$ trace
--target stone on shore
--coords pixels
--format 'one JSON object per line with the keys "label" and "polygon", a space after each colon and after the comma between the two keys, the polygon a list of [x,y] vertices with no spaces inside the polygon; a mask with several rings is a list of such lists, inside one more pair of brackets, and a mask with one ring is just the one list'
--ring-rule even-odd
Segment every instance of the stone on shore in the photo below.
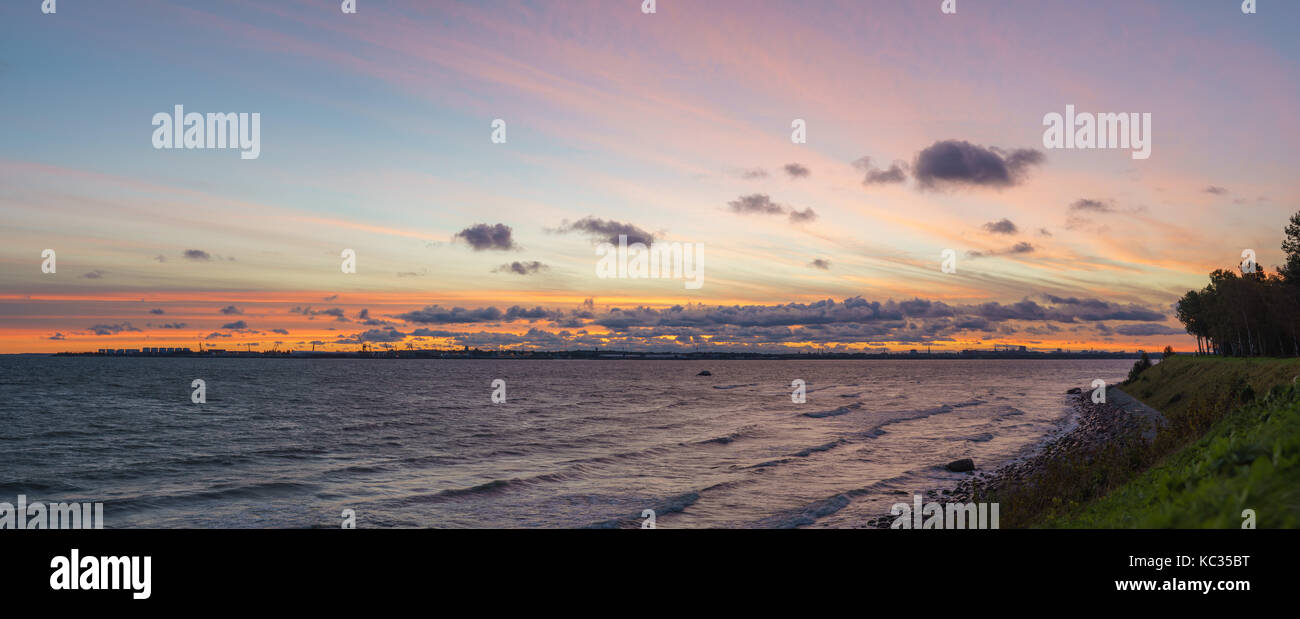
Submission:
{"label": "stone on shore", "polygon": [[953,472],[969,472],[975,470],[975,465],[972,459],[968,458],[964,458],[951,462],[946,465],[947,469]]}

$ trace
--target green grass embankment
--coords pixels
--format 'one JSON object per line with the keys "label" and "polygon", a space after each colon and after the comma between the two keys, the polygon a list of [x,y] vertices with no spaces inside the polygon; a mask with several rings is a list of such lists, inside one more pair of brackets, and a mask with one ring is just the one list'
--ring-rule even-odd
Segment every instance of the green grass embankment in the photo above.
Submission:
{"label": "green grass embankment", "polygon": [[1126,446],[1131,460],[1144,464],[1125,481],[1100,490],[1091,500],[1069,501],[1042,515],[1038,526],[1080,528],[1241,528],[1243,510],[1254,509],[1257,528],[1300,527],[1300,387],[1294,383],[1300,372],[1299,359],[1215,358],[1176,356],[1155,365],[1121,389],[1163,413],[1170,423],[1151,444],[1132,443]]}
{"label": "green grass embankment", "polygon": [[1016,525],[1079,528],[1239,528],[1245,508],[1255,510],[1257,527],[1300,527],[1300,388],[1294,381],[1300,374],[1300,359],[1222,358],[1174,356],[1150,368],[1121,389],[1163,413],[1169,422],[1152,442],[1143,441],[1133,433],[1071,462],[1058,462],[1036,476],[1031,486],[998,498],[1024,505]]}

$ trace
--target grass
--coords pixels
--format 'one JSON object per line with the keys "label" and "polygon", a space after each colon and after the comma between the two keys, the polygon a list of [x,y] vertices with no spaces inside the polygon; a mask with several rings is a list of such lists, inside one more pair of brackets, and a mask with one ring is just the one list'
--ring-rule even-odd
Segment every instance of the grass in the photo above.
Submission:
{"label": "grass", "polygon": [[1069,515],[1048,520],[1045,525],[1072,528],[1241,528],[1245,509],[1255,510],[1257,528],[1294,528],[1300,525],[1300,392],[1300,386],[1280,384],[1253,403],[1240,406],[1212,425],[1204,437],[1176,452],[1098,500]]}
{"label": "grass", "polygon": [[1057,458],[1035,474],[1027,483],[986,498],[1015,509],[1004,509],[1003,526],[1089,528],[1240,527],[1242,509],[1255,509],[1259,527],[1293,527],[1300,524],[1300,486],[1295,477],[1300,456],[1300,388],[1292,383],[1300,371],[1300,359],[1251,359],[1175,356],[1160,362],[1123,387],[1126,392],[1163,413],[1169,422],[1151,442],[1141,440],[1138,429],[1090,452],[1069,459]]}
{"label": "grass", "polygon": [[1215,417],[1251,400],[1255,394],[1267,393],[1275,386],[1291,383],[1300,373],[1300,359],[1192,357],[1183,355],[1171,357],[1157,364],[1142,374],[1133,382],[1122,385],[1124,391],[1161,412],[1174,423],[1188,416]]}

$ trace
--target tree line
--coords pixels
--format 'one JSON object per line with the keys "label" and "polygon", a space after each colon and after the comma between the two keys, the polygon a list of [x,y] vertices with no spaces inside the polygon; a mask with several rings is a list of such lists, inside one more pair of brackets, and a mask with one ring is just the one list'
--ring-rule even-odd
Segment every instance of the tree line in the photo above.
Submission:
{"label": "tree line", "polygon": [[1300,356],[1300,211],[1290,218],[1281,247],[1286,255],[1286,261],[1275,273],[1267,274],[1262,266],[1244,260],[1237,270],[1217,269],[1210,274],[1210,283],[1201,290],[1188,291],[1177,303],[1176,314],[1188,333],[1196,337],[1198,353],[1231,356]]}

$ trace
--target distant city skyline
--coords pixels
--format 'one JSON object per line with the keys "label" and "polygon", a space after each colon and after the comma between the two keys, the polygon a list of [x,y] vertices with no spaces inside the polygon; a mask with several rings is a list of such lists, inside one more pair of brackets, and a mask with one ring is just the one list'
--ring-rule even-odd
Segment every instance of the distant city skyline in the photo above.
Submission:
{"label": "distant city skyline", "polygon": [[[63,3],[49,16],[32,0],[0,6],[0,132],[0,353],[209,346],[233,350],[399,348],[832,351],[988,349],[1003,343],[1039,350],[1195,350],[1195,341],[1174,318],[1173,303],[1215,268],[1233,269],[1248,249],[1269,273],[1282,261],[1282,227],[1300,205],[1296,155],[1300,4],[1271,2],[1247,16],[1234,1],[1113,1],[961,2],[955,15],[941,14],[938,2],[658,2],[655,14],[642,14],[638,2],[415,2],[364,2],[349,16],[333,1]],[[702,248],[702,286],[693,290],[679,277],[639,279],[599,276],[597,245],[620,237]],[[178,105],[190,114],[244,114],[257,119],[258,148],[183,148],[184,141],[157,149],[155,115],[172,115]],[[1045,117],[1136,114],[1149,140],[1142,148],[1048,148]],[[46,248],[56,253],[55,273],[41,272]]]}

